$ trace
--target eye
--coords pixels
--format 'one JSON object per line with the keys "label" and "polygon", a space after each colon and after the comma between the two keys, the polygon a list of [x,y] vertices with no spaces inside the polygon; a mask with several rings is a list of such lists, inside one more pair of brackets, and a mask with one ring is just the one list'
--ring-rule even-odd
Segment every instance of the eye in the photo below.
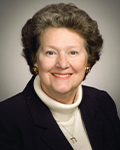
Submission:
{"label": "eye", "polygon": [[71,51],[70,54],[72,55],[76,55],[78,53],[75,51]]}
{"label": "eye", "polygon": [[47,51],[46,54],[49,55],[53,55],[55,54],[51,51]]}

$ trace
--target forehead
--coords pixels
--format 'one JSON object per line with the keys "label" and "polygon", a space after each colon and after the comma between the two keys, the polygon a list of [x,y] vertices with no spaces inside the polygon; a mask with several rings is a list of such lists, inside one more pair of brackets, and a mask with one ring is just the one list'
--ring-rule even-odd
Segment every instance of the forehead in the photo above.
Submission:
{"label": "forehead", "polygon": [[72,45],[70,46],[75,45],[83,45],[84,41],[84,39],[76,32],[70,29],[66,28],[59,28],[51,27],[46,29],[45,29],[41,37],[41,44],[44,45],[48,45],[46,44],[50,45],[48,44],[59,45],[60,43],[61,47],[63,45],[70,45],[68,46]]}

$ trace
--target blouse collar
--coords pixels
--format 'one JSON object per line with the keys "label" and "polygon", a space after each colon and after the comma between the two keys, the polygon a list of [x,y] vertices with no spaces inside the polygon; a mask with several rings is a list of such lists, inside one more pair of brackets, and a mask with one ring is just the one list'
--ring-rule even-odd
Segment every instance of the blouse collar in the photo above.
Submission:
{"label": "blouse collar", "polygon": [[40,85],[40,80],[39,75],[37,75],[34,81],[34,89],[39,98],[43,101],[44,104],[46,104],[52,113],[52,114],[57,121],[66,121],[72,117],[79,105],[82,99],[82,88],[81,83],[78,87],[78,90],[76,94],[75,99],[73,104],[64,104],[56,101],[51,98],[47,95],[45,94]]}

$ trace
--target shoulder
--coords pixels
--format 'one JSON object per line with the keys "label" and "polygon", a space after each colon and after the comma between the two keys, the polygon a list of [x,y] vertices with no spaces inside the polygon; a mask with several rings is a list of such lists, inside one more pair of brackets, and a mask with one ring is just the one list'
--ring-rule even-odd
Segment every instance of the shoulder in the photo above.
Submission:
{"label": "shoulder", "polygon": [[90,95],[88,96],[93,96],[91,95],[96,96],[99,94],[99,95],[106,94],[107,94],[107,92],[103,90],[98,89],[93,87],[82,85],[83,93]]}
{"label": "shoulder", "polygon": [[93,101],[98,101],[99,102],[100,100],[101,103],[105,103],[109,101],[109,102],[113,102],[112,98],[110,96],[106,91],[97,89],[97,88],[86,86],[83,85],[82,87],[83,91],[83,96],[86,97],[87,97]]}
{"label": "shoulder", "polygon": [[5,111],[7,108],[8,112],[10,108],[10,110],[17,109],[19,108],[17,107],[22,107],[20,106],[24,104],[24,96],[22,91],[21,93],[19,93],[15,95],[14,96],[7,99],[1,102],[0,103],[0,111],[3,110]]}
{"label": "shoulder", "polygon": [[2,120],[6,120],[9,121],[13,119],[11,118],[17,119],[18,117],[22,117],[23,114],[26,113],[27,103],[26,105],[25,99],[23,93],[20,93],[12,97],[1,102],[0,103],[0,115],[1,113],[0,118],[1,122]]}
{"label": "shoulder", "polygon": [[100,110],[109,117],[112,116],[116,116],[116,117],[118,116],[117,111],[116,105],[114,101],[111,97],[106,91],[97,89],[93,87],[86,86],[82,86],[83,90],[83,99],[87,102],[85,103],[94,105],[94,107]]}
{"label": "shoulder", "polygon": [[30,89],[34,87],[33,86],[32,87],[34,78],[33,76],[32,78],[28,83],[23,91],[5,100],[1,102],[0,103],[0,112],[2,111],[6,112],[4,111],[10,112],[8,111],[12,112],[16,111],[17,112],[22,110],[23,112],[23,108],[27,106],[26,98],[25,94],[26,96],[26,93],[32,93],[34,92]]}

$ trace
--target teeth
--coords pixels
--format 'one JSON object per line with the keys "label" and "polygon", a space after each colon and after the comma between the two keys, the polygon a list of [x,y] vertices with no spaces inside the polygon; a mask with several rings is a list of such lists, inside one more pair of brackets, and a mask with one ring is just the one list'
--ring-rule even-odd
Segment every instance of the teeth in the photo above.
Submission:
{"label": "teeth", "polygon": [[66,77],[70,76],[70,74],[64,75],[52,74],[55,76],[62,77]]}

